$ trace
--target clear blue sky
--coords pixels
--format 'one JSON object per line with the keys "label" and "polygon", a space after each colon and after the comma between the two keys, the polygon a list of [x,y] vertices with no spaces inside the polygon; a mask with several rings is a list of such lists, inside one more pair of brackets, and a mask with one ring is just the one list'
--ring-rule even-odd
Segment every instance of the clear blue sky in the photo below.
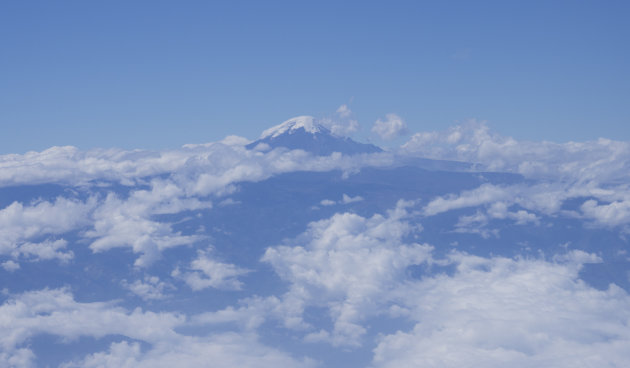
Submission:
{"label": "clear blue sky", "polygon": [[600,136],[630,141],[630,1],[389,1],[385,2],[281,1],[32,1],[7,0],[0,2],[0,153],[41,150],[54,145],[74,145],[79,147],[168,148],[220,139],[231,133],[255,139],[263,129],[296,115],[330,116],[340,104],[349,103],[366,137],[373,122],[389,112],[403,116],[412,132],[441,129],[468,118],[486,119],[495,131],[521,139],[562,141],[595,139]]}

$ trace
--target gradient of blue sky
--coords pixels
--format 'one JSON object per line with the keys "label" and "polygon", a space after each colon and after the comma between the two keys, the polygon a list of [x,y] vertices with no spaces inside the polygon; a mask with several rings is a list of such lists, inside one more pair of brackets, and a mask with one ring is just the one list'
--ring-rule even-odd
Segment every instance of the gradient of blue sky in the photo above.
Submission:
{"label": "gradient of blue sky", "polygon": [[232,133],[255,139],[263,129],[296,115],[331,116],[339,105],[348,103],[363,127],[358,136],[367,138],[372,122],[390,112],[403,116],[412,132],[440,129],[471,117],[486,121],[498,132],[521,139],[561,141],[594,139],[600,137],[630,140],[630,3],[623,1],[460,1],[429,2],[235,1],[132,1],[85,2],[3,1],[0,6],[0,153],[41,150],[54,145],[74,145],[80,147],[167,148],[189,143],[213,141]]}

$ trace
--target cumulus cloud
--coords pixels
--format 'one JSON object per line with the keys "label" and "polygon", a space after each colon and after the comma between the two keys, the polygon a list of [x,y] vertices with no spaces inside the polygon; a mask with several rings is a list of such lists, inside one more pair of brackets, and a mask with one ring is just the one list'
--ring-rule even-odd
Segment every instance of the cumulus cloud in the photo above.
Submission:
{"label": "cumulus cloud", "polygon": [[321,201],[320,200],[320,205],[325,206],[331,206],[336,204],[338,202],[329,199],[325,199]]}
{"label": "cumulus cloud", "polygon": [[415,325],[411,330],[397,332],[383,337],[374,351],[374,367],[422,366],[461,367],[483,366],[496,367],[510,366],[515,367],[545,366],[570,367],[577,365],[591,367],[628,365],[630,355],[624,347],[630,342],[628,307],[630,303],[629,294],[614,285],[602,291],[591,288],[581,281],[578,274],[582,263],[600,261],[597,257],[575,250],[558,262],[530,259],[485,258],[455,253],[450,258],[458,266],[454,276],[437,275],[400,288],[397,299]]}
{"label": "cumulus cloud", "polygon": [[486,123],[472,120],[463,124],[452,127],[444,131],[422,132],[414,134],[401,148],[401,153],[417,155],[430,158],[453,160],[483,164],[487,170],[516,172],[531,178],[549,178],[557,180],[575,180],[583,182],[595,181],[600,182],[615,182],[621,180],[627,180],[630,176],[630,143],[601,138],[595,141],[566,143],[519,141],[511,137],[505,137],[491,131]]}
{"label": "cumulus cloud", "polygon": [[630,201],[626,200],[622,201],[615,201],[611,203],[603,204],[599,204],[596,200],[587,200],[581,205],[581,209],[585,217],[592,219],[598,224],[614,227],[618,225],[630,223]]}
{"label": "cumulus cloud", "polygon": [[191,154],[185,150],[156,152],[135,150],[127,151],[116,149],[98,149],[87,151],[83,151],[71,146],[53,147],[41,152],[29,152],[23,155],[13,154],[0,156],[0,186],[6,186],[24,184],[50,183],[51,182],[78,185],[85,184],[93,180],[109,180],[132,184],[138,178],[174,171],[185,164]]}
{"label": "cumulus cloud", "polygon": [[339,107],[336,111],[339,116],[343,118],[349,117],[352,113],[349,107],[345,104],[344,104],[340,106]]}
{"label": "cumulus cloud", "polygon": [[[154,220],[155,215],[204,210],[211,207],[210,201],[199,197],[223,196],[237,190],[237,183],[264,180],[274,175],[299,170],[320,171],[341,170],[346,176],[365,166],[388,166],[393,162],[393,155],[385,153],[348,156],[336,153],[329,156],[314,156],[302,150],[275,149],[268,152],[257,152],[245,148],[246,140],[228,136],[224,141],[198,145],[188,145],[180,150],[156,152],[144,151],[103,150],[80,151],[72,147],[55,147],[42,152],[30,152],[24,155],[6,155],[0,157],[0,186],[23,184],[58,183],[84,187],[99,186],[107,193],[112,181],[133,187],[142,185],[143,189],[131,190],[127,196],[111,192],[103,197],[94,197],[74,210],[70,208],[76,200],[60,198],[54,203],[44,202],[28,207],[21,203],[15,203],[0,211],[0,221],[7,223],[0,231],[6,233],[0,243],[0,253],[14,257],[27,253],[19,251],[20,245],[35,237],[45,235],[48,228],[51,236],[89,226],[81,235],[91,240],[90,248],[96,252],[122,247],[130,247],[139,257],[134,264],[140,267],[147,267],[160,258],[162,251],[172,247],[192,244],[200,240],[199,236],[184,235],[174,230],[171,224]],[[18,224],[19,212],[29,210],[49,211],[51,216],[44,214],[36,219],[31,216],[28,221],[61,221],[67,218],[76,222],[71,226],[61,223],[54,227],[43,223]],[[57,258],[66,261],[73,257],[71,252],[62,252],[62,238],[50,236],[39,248],[51,250],[51,245],[57,246]],[[33,250],[38,240],[29,242],[28,249]],[[28,229],[40,229],[29,235],[24,233]],[[40,253],[28,252],[30,257],[37,257]],[[46,206],[55,207],[48,210]]]}
{"label": "cumulus cloud", "polygon": [[[289,291],[281,296],[247,298],[241,301],[241,306],[198,315],[193,320],[201,324],[238,323],[249,332],[258,328],[269,318],[284,321],[284,326],[302,333],[305,342],[327,341],[334,346],[355,347],[362,345],[370,328],[366,322],[370,318],[402,318],[409,322],[410,328],[384,333],[372,331],[376,344],[373,360],[374,367],[423,366],[549,366],[572,367],[579,361],[588,366],[626,366],[630,361],[630,356],[625,348],[630,341],[630,294],[613,284],[603,291],[593,288],[580,279],[580,271],[585,263],[600,263],[602,258],[576,249],[547,259],[541,258],[482,257],[454,251],[441,260],[433,257],[433,247],[401,241],[412,229],[406,203],[402,203],[386,215],[366,218],[350,213],[336,214],[329,219],[311,223],[307,231],[296,239],[298,245],[270,247],[261,260],[271,264],[280,277],[289,283]],[[309,306],[326,309],[332,322],[331,330],[310,324],[304,312]],[[409,266],[419,264],[453,266],[452,274],[424,272],[421,277],[411,278],[405,270]],[[494,208],[489,212],[505,214],[502,208]]]}
{"label": "cumulus cloud", "polygon": [[486,239],[492,236],[499,237],[499,229],[490,229],[486,228],[489,222],[488,216],[478,211],[472,215],[466,215],[459,217],[459,218],[454,230],[455,232],[464,233],[478,234]]}
{"label": "cumulus cloud", "polygon": [[72,294],[66,289],[44,290],[22,293],[13,297],[0,306],[0,365],[26,367],[35,366],[35,354],[27,347],[23,347],[31,337],[44,334],[62,337],[69,343],[82,335],[98,338],[109,335],[122,336],[128,339],[149,343],[150,349],[141,349],[139,343],[125,340],[112,343],[108,351],[93,353],[81,359],[65,363],[61,367],[196,367],[205,365],[210,361],[217,367],[241,366],[246,367],[313,367],[313,361],[293,358],[287,354],[260,344],[255,334],[241,335],[232,333],[216,334],[205,336],[188,336],[177,333],[174,328],[187,324],[185,316],[176,313],[143,311],[139,308],[129,311],[108,302],[83,303],[75,301]]}
{"label": "cumulus cloud", "polygon": [[[57,259],[61,261],[68,261],[73,258],[73,252],[64,250],[68,241],[56,237],[73,230],[85,227],[90,224],[89,215],[96,205],[96,200],[93,196],[84,202],[77,200],[58,197],[53,202],[45,201],[37,201],[29,205],[18,202],[14,202],[8,206],[0,210],[0,255],[12,256],[15,260],[22,258],[36,260],[44,260]],[[47,238],[42,241],[35,240],[43,237]]]}
{"label": "cumulus cloud", "polygon": [[160,281],[159,277],[155,276],[150,276],[146,275],[143,280],[136,280],[132,283],[130,283],[126,280],[122,280],[121,285],[132,293],[145,300],[157,300],[166,298],[165,290],[174,288],[173,286],[164,282]]}
{"label": "cumulus cloud", "polygon": [[72,340],[82,336],[101,337],[112,334],[120,334],[135,339],[151,342],[171,339],[176,335],[172,328],[185,322],[185,318],[176,314],[145,312],[139,309],[129,312],[110,303],[99,302],[87,303],[80,303],[75,301],[71,293],[66,289],[57,289],[51,290],[45,289],[25,293],[12,298],[0,306],[0,331],[0,346],[5,351],[11,352],[18,348],[31,337],[40,334],[51,334]]}
{"label": "cumulus cloud", "polygon": [[351,155],[333,154],[329,156],[315,156],[301,150],[276,149],[265,152],[247,149],[243,146],[249,141],[236,137],[229,137],[222,141],[195,145],[187,145],[178,150],[164,151],[144,151],[140,150],[128,151],[118,149],[81,151],[74,147],[56,147],[40,152],[32,152],[22,155],[0,155],[0,187],[24,184],[59,183],[74,186],[106,185],[111,182],[118,182],[127,186],[144,185],[147,178],[163,175],[169,177],[172,183],[184,190],[186,196],[224,195],[233,191],[235,183],[246,181],[254,182],[266,179],[274,175],[298,170],[319,171],[341,170],[345,172],[353,172],[367,166],[389,166],[395,161],[393,155],[385,153]]}
{"label": "cumulus cloud", "polygon": [[425,215],[430,216],[456,209],[477,206],[487,203],[502,200],[509,196],[509,192],[501,187],[490,184],[484,184],[473,190],[465,191],[458,195],[449,195],[433,199],[424,207],[423,211]]}
{"label": "cumulus cloud", "polygon": [[[191,318],[178,313],[123,308],[113,302],[78,302],[68,289],[42,290],[8,296],[0,308],[0,366],[33,366],[37,362],[29,341],[42,333],[57,336],[69,343],[82,336],[117,336],[109,348],[68,362],[65,366],[199,366],[211,360],[216,366],[312,366],[312,361],[295,357],[259,342],[258,329],[276,329],[295,342],[326,342],[336,347],[374,349],[373,366],[514,366],[628,366],[629,295],[614,284],[604,290],[594,289],[579,278],[582,263],[602,261],[592,254],[576,251],[547,259],[483,257],[457,252],[438,259],[431,245],[416,243],[421,220],[459,210],[452,232],[474,232],[485,238],[500,236],[496,223],[509,221],[513,225],[538,225],[548,216],[565,216],[608,230],[628,229],[630,223],[629,144],[602,139],[583,143],[522,142],[493,133],[482,123],[471,123],[440,132],[417,133],[397,154],[475,162],[474,170],[499,170],[523,174],[527,179],[515,184],[483,184],[478,187],[422,199],[415,204],[404,202],[385,214],[365,216],[344,212],[310,223],[298,237],[266,249],[261,270],[276,273],[285,289],[264,290],[260,295],[246,295],[236,303],[226,300],[219,310],[202,310]],[[225,196],[239,190],[239,183],[260,181],[286,172],[340,170],[346,177],[365,167],[393,167],[401,157],[390,153],[316,156],[303,151],[280,148],[245,149],[248,140],[230,136],[221,142],[185,146],[178,150],[158,152],[111,150],[81,151],[72,147],[57,147],[41,152],[0,156],[0,186],[47,183],[81,186],[87,193],[98,185],[98,193],[81,199],[63,197],[10,204],[0,210],[0,251],[2,272],[21,272],[20,261],[56,260],[49,267],[72,261],[78,246],[85,244],[97,253],[117,248],[130,248],[137,258],[134,264],[154,273],[159,267],[149,269],[165,250],[175,247],[204,244],[212,240],[200,234],[190,235],[164,218],[190,210],[196,216],[235,203]],[[211,250],[204,250],[187,262],[168,265],[171,275],[127,277],[117,285],[153,306],[169,302],[168,292],[179,279],[188,286],[176,293],[213,289],[240,290],[233,298],[244,296],[243,277],[252,271],[221,259]],[[385,138],[399,136],[405,123],[389,116],[377,133]],[[335,134],[345,134],[353,129],[351,109],[341,106],[335,119],[346,122]],[[340,198],[324,199],[319,205],[348,204],[365,200],[351,191]],[[236,325],[236,332],[198,333],[200,326],[225,324],[209,331],[228,331]],[[454,272],[432,273],[432,265],[453,267]],[[325,323],[313,316],[314,311],[323,311]],[[196,331],[193,337],[183,333],[188,327]],[[111,182],[126,186],[118,192]],[[569,210],[564,204],[574,198]]]}
{"label": "cumulus cloud", "polygon": [[210,287],[218,289],[231,290],[240,290],[242,286],[242,282],[237,277],[245,275],[251,271],[237,266],[233,264],[224,263],[212,258],[210,250],[199,250],[197,258],[192,261],[187,271],[182,271],[178,268],[173,271],[172,276],[179,278],[185,281],[188,286],[195,291],[198,291]]}
{"label": "cumulus cloud", "polygon": [[20,264],[11,260],[9,260],[0,264],[5,271],[9,272],[13,272],[19,269],[20,269]]}
{"label": "cumulus cloud", "polygon": [[171,181],[155,179],[150,184],[150,189],[133,190],[127,198],[121,198],[113,193],[109,193],[105,199],[93,212],[93,227],[84,233],[85,237],[94,239],[90,245],[91,249],[97,253],[118,247],[130,247],[134,252],[141,254],[135,264],[139,266],[146,267],[159,258],[163,250],[172,247],[192,244],[202,238],[195,235],[183,235],[179,232],[173,231],[171,223],[155,221],[152,217],[156,215],[179,213],[183,211],[200,210],[212,208],[211,202],[189,197],[185,194],[185,190]]}
{"label": "cumulus cloud", "polygon": [[226,333],[208,338],[184,338],[175,345],[159,344],[144,354],[139,343],[130,343],[125,341],[112,343],[108,351],[91,354],[81,360],[63,364],[62,368],[83,367],[127,368],[180,367],[198,367],[207,366],[211,361],[212,367],[223,368],[239,367],[274,368],[278,367],[297,368],[316,367],[315,361],[307,359],[298,360],[283,352],[261,345],[254,336],[244,336],[232,333]]}
{"label": "cumulus cloud", "polygon": [[301,237],[306,244],[295,246],[280,246],[267,249],[262,260],[271,264],[280,276],[291,284],[289,292],[283,296],[284,300],[298,306],[298,311],[304,305],[314,305],[327,308],[334,323],[332,331],[319,331],[306,337],[313,341],[316,336],[328,341],[335,345],[359,346],[366,331],[360,322],[370,315],[377,314],[381,306],[380,294],[393,287],[395,283],[404,279],[405,269],[409,266],[427,261],[430,257],[431,246],[412,243],[406,245],[401,239],[413,229],[409,224],[402,220],[407,214],[405,208],[409,203],[400,202],[398,207],[390,212],[387,217],[376,215],[370,218],[365,218],[351,213],[337,214],[330,219],[311,223],[307,232]]}
{"label": "cumulus cloud", "polygon": [[342,196],[341,200],[337,201],[326,199],[320,201],[320,205],[325,206],[331,206],[337,204],[348,204],[363,201],[364,199],[363,197],[359,196],[352,197],[344,193]]}
{"label": "cumulus cloud", "polygon": [[[474,170],[500,171],[517,173],[535,181],[526,186],[514,187],[509,190],[485,186],[460,197],[455,201],[440,197],[425,210],[437,213],[441,206],[463,206],[465,200],[480,205],[488,199],[487,195],[493,195],[496,201],[505,200],[510,203],[517,203],[527,209],[540,211],[546,214],[559,214],[564,201],[571,198],[587,197],[576,216],[589,220],[593,225],[605,227],[627,227],[630,222],[630,191],[627,184],[630,179],[630,143],[601,138],[595,141],[562,143],[521,141],[492,132],[485,123],[472,120],[444,131],[423,132],[417,133],[399,149],[399,154],[478,163]],[[518,212],[506,215],[520,223],[535,223],[539,220],[535,213]],[[507,199],[506,195],[515,197]]]}
{"label": "cumulus cloud", "polygon": [[335,116],[327,118],[323,118],[319,120],[319,123],[329,129],[334,135],[341,136],[347,136],[352,134],[359,130],[360,126],[359,122],[353,118],[353,114],[351,110],[347,104],[342,104],[336,111]]}
{"label": "cumulus cloud", "polygon": [[555,197],[556,205],[547,202],[541,205],[539,198],[536,198],[541,188],[536,186],[531,187],[519,185],[502,187],[490,184],[484,184],[472,190],[465,190],[458,194],[451,194],[431,199],[422,209],[422,213],[426,216],[431,216],[450,211],[465,208],[477,208],[474,214],[460,216],[454,232],[478,234],[484,238],[499,237],[499,230],[486,228],[493,219],[506,219],[513,220],[516,225],[540,224],[540,217],[533,213],[523,209],[509,210],[514,205],[524,206],[534,210],[552,213],[559,211],[564,196]]}
{"label": "cumulus cloud", "polygon": [[[630,195],[624,186],[615,190],[599,188],[595,185],[583,185],[555,183],[540,183],[530,185],[520,184],[505,186],[501,186],[490,184],[484,184],[474,189],[432,198],[424,207],[422,211],[425,216],[432,216],[449,211],[467,208],[476,208],[479,215],[476,221],[472,221],[482,226],[487,224],[489,219],[511,219],[518,225],[534,224],[539,225],[541,220],[537,213],[553,216],[562,216],[585,219],[592,226],[607,228],[621,227],[625,229],[630,223]],[[589,198],[596,197],[601,203],[593,199],[584,200],[578,211],[569,211],[563,210],[563,203],[572,198]],[[460,230],[467,232],[481,232],[464,230],[471,224],[472,217],[467,214],[462,220]]]}
{"label": "cumulus cloud", "polygon": [[343,204],[347,204],[357,202],[363,201],[364,199],[363,197],[359,196],[352,197],[344,193],[341,201]]}
{"label": "cumulus cloud", "polygon": [[403,119],[395,114],[391,113],[387,114],[385,120],[378,119],[374,124],[372,128],[372,132],[376,133],[380,137],[385,140],[391,140],[396,138],[400,136],[406,135],[408,132],[407,126]]}

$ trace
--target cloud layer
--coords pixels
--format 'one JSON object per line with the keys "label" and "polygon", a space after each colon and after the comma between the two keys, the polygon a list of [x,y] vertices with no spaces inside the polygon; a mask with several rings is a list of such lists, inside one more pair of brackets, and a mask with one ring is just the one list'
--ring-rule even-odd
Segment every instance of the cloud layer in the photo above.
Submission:
{"label": "cloud layer", "polygon": [[[162,152],[110,150],[81,151],[72,147],[55,147],[43,152],[0,156],[0,190],[8,193],[0,212],[0,298],[0,368],[41,366],[39,337],[52,336],[52,348],[74,352],[59,363],[64,367],[121,367],[198,366],[211,362],[218,367],[299,367],[356,365],[377,367],[558,366],[629,366],[630,297],[622,281],[617,285],[608,278],[594,284],[587,271],[602,267],[610,274],[628,271],[627,239],[630,232],[630,144],[604,139],[580,143],[522,142],[493,133],[483,123],[471,122],[440,132],[416,133],[396,151],[372,154],[316,156],[308,152],[283,148],[247,149],[248,140],[239,137]],[[398,138],[407,128],[402,118],[392,114],[376,124],[373,131],[386,139]],[[336,134],[345,135],[359,127],[345,104],[337,112]],[[444,173],[419,157],[471,162]],[[530,233],[554,245],[526,244],[546,251],[519,253],[523,236]],[[71,275],[57,281],[36,278],[41,275]],[[555,242],[585,234],[578,244]],[[61,189],[55,192],[37,191],[43,183]],[[81,345],[85,338],[104,343],[97,346]],[[293,212],[276,217],[275,211],[286,208]],[[292,200],[300,206],[281,207]]]}

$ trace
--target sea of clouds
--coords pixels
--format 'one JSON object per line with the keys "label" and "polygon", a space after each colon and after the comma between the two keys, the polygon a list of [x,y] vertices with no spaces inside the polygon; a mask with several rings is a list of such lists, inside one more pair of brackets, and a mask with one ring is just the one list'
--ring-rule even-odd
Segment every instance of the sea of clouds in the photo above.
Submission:
{"label": "sea of clouds", "polygon": [[[591,286],[579,277],[583,265],[603,262],[601,255],[570,248],[548,257],[514,257],[477,255],[455,249],[445,255],[434,252],[437,245],[413,241],[427,218],[466,208],[476,208],[473,215],[461,215],[452,231],[491,237],[495,219],[522,225],[544,226],[543,217],[578,219],[586,227],[611,231],[624,240],[630,231],[630,143],[604,139],[587,142],[524,142],[492,133],[486,125],[474,121],[439,132],[415,133],[400,147],[374,154],[315,156],[302,150],[245,148],[249,141],[240,137],[168,151],[82,150],[72,147],[54,147],[44,151],[0,156],[0,188],[55,184],[65,190],[50,197],[25,201],[6,199],[0,211],[0,273],[17,275],[27,263],[48,262],[61,269],[76,261],[77,246],[96,257],[116,249],[129,250],[137,276],[120,282],[121,297],[88,302],[75,297],[72,286],[15,291],[5,283],[0,306],[0,367],[28,367],[41,365],[31,341],[39,335],[55,336],[69,344],[81,338],[117,337],[104,349],[67,359],[62,367],[196,367],[211,364],[215,367],[314,367],[323,365],[322,348],[334,351],[365,350],[371,367],[530,367],[534,366],[577,367],[630,366],[630,294],[614,283],[603,289]],[[340,207],[336,214],[305,224],[301,234],[280,244],[261,244],[260,267],[268,269],[285,288],[279,293],[249,293],[244,278],[257,270],[220,258],[220,244],[198,248],[194,257],[166,273],[153,272],[151,266],[169,249],[207,242],[205,233],[183,233],[166,215],[220,210],[243,182],[256,183],[284,173],[341,171],[346,178],[365,168],[394,168],[412,156],[475,163],[469,171],[495,171],[520,174],[526,179],[515,184],[483,184],[475,188],[416,201],[400,201],[387,212],[364,216]],[[188,288],[191,294],[209,291],[243,293],[234,304],[197,313],[162,309],[154,305],[178,288]],[[303,349],[271,342],[266,338],[270,326],[286,333]],[[345,195],[338,200],[322,197],[321,206],[344,205],[372,200]],[[449,270],[416,277],[410,273],[410,266]],[[390,130],[383,121],[378,127],[390,138],[401,125],[393,116]],[[314,309],[328,316],[326,323],[315,323],[308,315]],[[134,307],[120,301],[128,292],[143,301]],[[378,320],[397,321],[402,328],[379,328]],[[567,201],[577,201],[576,206],[566,207]]]}

